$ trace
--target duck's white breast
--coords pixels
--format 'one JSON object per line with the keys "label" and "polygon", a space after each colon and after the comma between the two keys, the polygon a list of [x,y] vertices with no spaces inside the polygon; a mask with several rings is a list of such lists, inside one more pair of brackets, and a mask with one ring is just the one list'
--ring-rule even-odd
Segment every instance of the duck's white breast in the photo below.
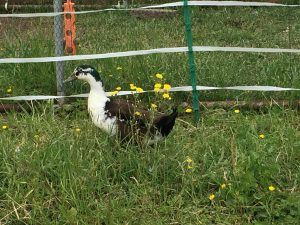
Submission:
{"label": "duck's white breast", "polygon": [[116,117],[110,117],[108,112],[105,111],[105,107],[107,99],[96,99],[92,96],[90,94],[88,101],[88,110],[91,118],[94,124],[98,127],[106,132],[111,135],[115,135],[117,132],[117,128]]}
{"label": "duck's white breast", "polygon": [[104,114],[104,110],[102,113],[100,110],[92,109],[94,108],[89,108],[89,113],[94,124],[98,127],[111,135],[115,135],[117,131],[116,117],[108,117]]}

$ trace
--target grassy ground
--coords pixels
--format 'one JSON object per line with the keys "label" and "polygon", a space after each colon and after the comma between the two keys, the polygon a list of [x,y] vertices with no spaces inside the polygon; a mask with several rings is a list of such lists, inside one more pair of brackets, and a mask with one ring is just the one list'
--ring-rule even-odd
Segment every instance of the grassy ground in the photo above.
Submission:
{"label": "grassy ground", "polygon": [[[299,116],[297,111],[275,107],[269,108],[263,112],[245,111],[204,110],[199,124],[195,127],[188,115],[181,115],[171,136],[160,145],[153,148],[120,145],[93,126],[80,102],[68,111],[54,111],[51,102],[30,106],[31,113],[11,113],[0,117],[0,194],[0,224],[183,224],[298,224],[300,219],[299,190],[300,159]],[[192,12],[194,39],[194,45],[300,48],[299,35],[299,9],[253,8],[194,8]],[[140,20],[132,17],[125,12],[117,12],[77,16],[77,28],[79,41],[78,54],[85,54],[167,47],[186,46],[181,11],[177,17],[164,20]],[[286,54],[196,53],[199,85],[225,86],[242,85],[275,85],[289,87],[299,87],[299,56]],[[172,86],[189,85],[186,54],[164,54],[157,55],[66,63],[66,77],[78,64],[89,63],[101,70],[108,91],[120,85],[123,90],[128,89],[130,83],[135,83],[145,89],[152,89],[155,82],[153,74],[160,72]],[[0,19],[0,57],[40,57],[53,55],[52,19]],[[54,65],[50,63],[38,64],[0,64],[0,96],[39,94],[55,94],[55,82]],[[288,98],[299,98],[299,93],[228,92],[200,92],[201,100]],[[170,104],[175,104],[190,99],[189,93],[172,94],[171,102],[163,103],[152,94],[141,97],[145,106],[154,101],[164,109]],[[86,84],[76,83],[65,87],[67,94],[81,93],[89,90]]]}
{"label": "grassy ground", "polygon": [[[240,112],[217,110],[204,111],[201,121],[196,128],[184,117],[178,120],[175,129],[167,140],[159,146],[139,148],[134,146],[120,146],[92,125],[87,114],[76,111],[70,114],[52,114],[50,106],[44,106],[44,110],[36,111],[31,114],[10,114],[5,123],[10,127],[0,131],[0,154],[2,161],[0,168],[0,220],[1,224],[298,224],[300,218],[299,193],[300,156],[299,151],[300,146],[299,117],[295,111],[273,108],[263,115],[256,112]],[[274,191],[269,190],[270,185],[274,187]],[[208,199],[213,193],[214,199]]]}

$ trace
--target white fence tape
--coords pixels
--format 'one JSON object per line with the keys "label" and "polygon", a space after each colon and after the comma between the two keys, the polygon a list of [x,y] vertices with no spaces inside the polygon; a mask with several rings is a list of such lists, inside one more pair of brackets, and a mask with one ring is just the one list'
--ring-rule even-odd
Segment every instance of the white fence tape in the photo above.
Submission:
{"label": "white fence tape", "polygon": [[[0,18],[26,18],[43,17],[52,17],[65,14],[63,13],[65,12],[52,13],[53,12],[49,13],[31,13],[13,14],[0,14]],[[127,9],[118,9],[110,8],[108,9],[93,10],[85,11],[68,12],[66,13],[75,14],[83,14],[94,13],[108,11],[123,11]]]}
{"label": "white fence tape", "polygon": [[[4,58],[0,59],[0,64],[7,63],[35,63],[65,61],[95,59],[101,59],[119,57],[123,57],[143,55],[162,53],[170,53],[187,52],[189,48],[185,47],[176,47],[172,48],[162,48],[145,50],[129,51],[123,52],[105,53],[101,54],[81,55],[54,57],[25,58]],[[194,46],[193,49],[196,52],[245,52],[268,53],[300,53],[300,49],[291,49],[269,48],[257,48],[235,47],[225,47],[203,46]]]}
{"label": "white fence tape", "polygon": [[[254,2],[232,1],[189,1],[188,5],[193,6],[216,6],[218,7],[223,6],[228,7],[237,6],[248,7],[246,6],[265,7],[299,7],[300,5],[290,5],[273,3],[265,2]],[[60,12],[62,13],[35,13],[13,14],[0,14],[0,18],[9,17],[25,18],[36,17],[53,17],[55,16],[64,14],[64,12]],[[159,8],[178,7],[183,6],[183,2],[182,1],[180,2],[176,2],[157,5],[141,7],[139,8],[134,8],[137,9],[155,9]],[[82,11],[78,11],[73,13],[76,14],[81,14],[94,13],[107,11],[128,10],[132,10],[132,8],[126,9],[120,9],[111,8],[107,9],[96,10]]]}
{"label": "white fence tape", "polygon": [[[277,91],[275,92],[282,91],[300,91],[300,89],[294,88],[287,88],[271,86],[243,86],[221,87],[217,87],[201,86],[197,86],[197,90],[201,91],[222,90],[228,90],[249,91]],[[27,100],[25,101],[42,100],[56,99],[63,98],[72,98],[77,97],[84,98],[88,97],[89,94],[77,94],[79,95],[61,96],[44,96],[40,95],[28,96],[20,96],[10,97],[0,98],[0,100],[7,100],[22,101]],[[174,87],[169,90],[169,92],[173,92],[186,91],[184,92],[192,91],[192,86],[182,86],[180,87]],[[122,96],[120,95],[125,95],[138,94],[140,94],[134,91],[119,91],[117,95]],[[149,91],[144,91],[141,93],[154,92],[153,90],[147,90]],[[105,93],[109,96],[110,95],[110,91]]]}
{"label": "white fence tape", "polygon": [[[189,0],[188,5],[193,6],[244,6],[266,7],[296,7],[300,6],[300,5],[291,5],[281,4],[266,2],[257,2],[237,1],[190,1]],[[174,7],[183,6],[183,2],[181,0],[180,2],[168,3],[154,6],[150,6],[142,7],[143,8],[159,8]]]}

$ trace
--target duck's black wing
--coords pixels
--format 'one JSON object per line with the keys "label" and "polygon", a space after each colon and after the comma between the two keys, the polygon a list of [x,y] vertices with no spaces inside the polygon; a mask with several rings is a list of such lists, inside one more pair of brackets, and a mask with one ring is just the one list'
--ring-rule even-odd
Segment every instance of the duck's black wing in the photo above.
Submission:
{"label": "duck's black wing", "polygon": [[[149,116],[149,112],[143,108],[139,108],[133,103],[129,101],[120,99],[111,100],[106,103],[105,110],[108,117],[117,117],[117,122],[119,133],[121,140],[129,140],[133,137],[140,137],[147,133],[148,130],[147,125],[147,119]],[[138,115],[134,114],[138,111]]]}
{"label": "duck's black wing", "polygon": [[[131,121],[135,118],[140,118],[140,120],[144,120],[145,119],[149,116],[149,112],[146,109],[142,108],[138,108],[135,104],[131,102],[126,100],[118,99],[114,100],[110,99],[110,101],[107,101],[105,106],[105,110],[108,115],[108,116],[112,117],[116,116],[119,120]],[[137,111],[139,115],[136,115]]]}
{"label": "duck's black wing", "polygon": [[[161,133],[162,136],[167,136],[171,131],[175,123],[178,113],[177,108],[174,108],[172,114],[161,114],[154,117],[153,113],[143,108],[139,108],[133,103],[129,101],[120,99],[109,100],[106,104],[105,108],[106,112],[109,117],[117,117],[117,121],[121,138],[122,139],[127,139],[133,135],[142,136],[147,133],[152,134],[156,134],[157,131]],[[139,111],[139,116],[134,114]]]}

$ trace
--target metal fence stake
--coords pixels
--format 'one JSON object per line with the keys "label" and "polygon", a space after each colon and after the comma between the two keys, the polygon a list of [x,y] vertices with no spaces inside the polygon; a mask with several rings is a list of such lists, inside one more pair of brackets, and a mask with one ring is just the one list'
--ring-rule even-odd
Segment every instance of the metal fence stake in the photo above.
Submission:
{"label": "metal fence stake", "polygon": [[[54,29],[55,49],[55,56],[62,56],[64,55],[63,34],[63,19],[62,15],[58,15],[54,17]],[[57,91],[57,95],[60,96],[64,96],[64,87],[63,83],[64,77],[64,63],[65,62],[61,61],[60,62],[56,62],[56,73]],[[54,11],[55,13],[60,12],[62,12],[62,0],[53,0]],[[64,103],[64,99],[60,98],[58,101],[59,105],[61,105]]]}
{"label": "metal fence stake", "polygon": [[184,2],[184,19],[186,35],[188,48],[188,55],[189,65],[190,77],[192,85],[192,98],[193,104],[194,118],[195,122],[198,122],[200,118],[199,96],[197,89],[197,85],[196,68],[194,56],[193,46],[192,35],[190,20],[190,15],[189,11],[188,0],[183,0]]}

